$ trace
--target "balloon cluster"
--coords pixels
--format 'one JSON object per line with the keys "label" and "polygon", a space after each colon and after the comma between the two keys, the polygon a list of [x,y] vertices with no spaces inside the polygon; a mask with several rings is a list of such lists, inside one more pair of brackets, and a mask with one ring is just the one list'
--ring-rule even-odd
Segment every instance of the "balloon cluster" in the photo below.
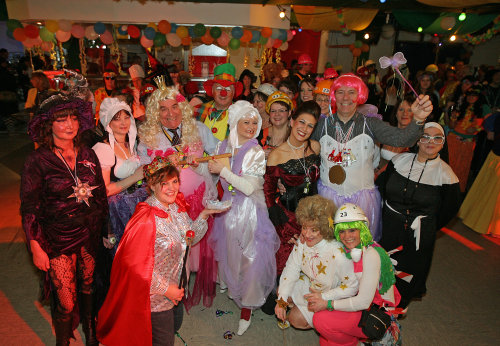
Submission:
{"label": "balloon cluster", "polygon": [[[189,46],[193,40],[198,40],[207,45],[215,43],[221,47],[228,47],[234,50],[238,49],[241,44],[258,43],[268,48],[274,48],[284,50],[288,49],[288,43],[293,37],[291,30],[278,29],[265,27],[260,30],[251,30],[240,27],[234,27],[228,32],[216,26],[208,28],[203,23],[198,23],[193,26],[180,26],[163,19],[157,23],[150,23],[141,29],[135,24],[117,26],[117,34],[140,40],[140,44],[145,48],[160,47],[167,44],[173,47],[184,46]],[[34,46],[45,45],[51,49],[56,40],[62,42],[68,41],[72,36],[79,39],[84,37],[90,40],[100,39],[103,44],[112,44],[114,40],[112,33],[113,27],[100,22],[85,27],[79,24],[64,20],[57,21],[47,20],[44,26],[40,27],[32,24],[24,25],[18,20],[12,19],[7,22],[8,34],[13,38],[23,43],[26,48],[30,48]]]}
{"label": "balloon cluster", "polygon": [[370,50],[370,46],[367,44],[359,40],[356,40],[353,44],[349,45],[349,49],[352,53],[354,57],[358,57],[360,56],[362,52],[367,52]]}
{"label": "balloon cluster", "polygon": [[461,37],[465,40],[464,41],[474,45],[477,45],[485,42],[491,39],[497,34],[500,32],[500,15],[493,20],[493,26],[490,28],[484,33],[480,35],[474,36],[467,34]]}

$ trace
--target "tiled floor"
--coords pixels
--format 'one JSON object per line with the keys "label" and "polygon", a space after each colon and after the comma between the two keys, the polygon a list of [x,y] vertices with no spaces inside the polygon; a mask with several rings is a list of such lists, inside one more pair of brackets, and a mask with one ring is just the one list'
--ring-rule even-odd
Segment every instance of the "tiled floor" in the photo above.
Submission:
{"label": "tiled floor", "polygon": [[[428,295],[421,301],[412,303],[406,318],[402,320],[404,345],[494,345],[500,342],[500,320],[497,315],[500,310],[500,240],[482,236],[471,231],[457,221],[449,225],[450,233],[439,232],[433,264],[428,282]],[[47,309],[39,306],[36,301],[38,290],[38,273],[31,264],[31,260],[26,250],[19,212],[19,193],[20,173],[25,156],[30,152],[32,146],[26,135],[20,134],[8,136],[1,134],[0,142],[0,345],[31,345],[54,344],[55,340],[50,327],[50,315]],[[277,328],[275,319],[258,311],[254,312],[251,326],[244,336],[234,336],[232,340],[225,340],[222,335],[227,331],[236,331],[239,316],[237,306],[223,294],[218,294],[211,308],[196,306],[185,317],[180,333],[188,345],[316,345],[319,337],[312,331],[303,332],[291,329],[283,331]],[[214,314],[216,309],[234,312],[218,317]],[[71,344],[82,344],[81,337],[77,332],[77,341]],[[177,337],[175,345],[184,345]]]}

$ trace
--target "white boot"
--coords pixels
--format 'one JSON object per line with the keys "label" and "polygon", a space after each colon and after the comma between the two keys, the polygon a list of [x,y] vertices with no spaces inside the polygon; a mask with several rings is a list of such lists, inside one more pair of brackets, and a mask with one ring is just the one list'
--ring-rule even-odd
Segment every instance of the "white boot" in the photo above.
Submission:
{"label": "white boot", "polygon": [[220,289],[219,292],[221,293],[225,293],[227,290],[227,286],[221,279],[219,285],[220,285]]}
{"label": "white boot", "polygon": [[251,316],[249,320],[241,319],[239,321],[239,327],[237,333],[239,336],[243,335],[249,327],[251,323]]}

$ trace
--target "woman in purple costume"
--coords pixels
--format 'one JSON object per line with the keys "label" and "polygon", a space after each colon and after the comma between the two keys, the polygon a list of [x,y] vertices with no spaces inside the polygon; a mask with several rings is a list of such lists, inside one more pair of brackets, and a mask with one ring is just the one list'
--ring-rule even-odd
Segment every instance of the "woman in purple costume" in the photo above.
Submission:
{"label": "woman in purple costume", "polygon": [[279,247],[279,239],[269,218],[263,191],[264,176],[266,168],[265,153],[256,140],[262,121],[258,111],[248,101],[238,101],[229,108],[229,118],[230,134],[228,139],[220,143],[216,151],[217,154],[232,153],[230,169],[218,161],[211,160],[208,165],[211,173],[219,175],[224,194],[222,201],[230,200],[233,204],[229,211],[216,217],[213,232],[209,238],[209,242],[219,263],[219,276],[222,290],[227,283],[229,295],[241,309],[238,335],[242,335],[250,325],[251,310],[261,307],[276,283],[276,267],[275,254]]}

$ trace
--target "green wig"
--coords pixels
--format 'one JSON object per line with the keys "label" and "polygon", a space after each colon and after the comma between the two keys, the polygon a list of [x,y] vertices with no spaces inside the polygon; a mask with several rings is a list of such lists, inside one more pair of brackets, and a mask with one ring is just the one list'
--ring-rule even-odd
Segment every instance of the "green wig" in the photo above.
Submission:
{"label": "green wig", "polygon": [[365,247],[372,246],[378,253],[381,261],[379,293],[382,295],[387,292],[396,281],[395,279],[393,266],[388,255],[384,249],[377,244],[374,244],[373,239],[366,222],[362,221],[353,221],[349,222],[343,222],[335,225],[334,231],[336,239],[340,242],[339,233],[341,230],[356,229],[360,230],[360,246]]}

